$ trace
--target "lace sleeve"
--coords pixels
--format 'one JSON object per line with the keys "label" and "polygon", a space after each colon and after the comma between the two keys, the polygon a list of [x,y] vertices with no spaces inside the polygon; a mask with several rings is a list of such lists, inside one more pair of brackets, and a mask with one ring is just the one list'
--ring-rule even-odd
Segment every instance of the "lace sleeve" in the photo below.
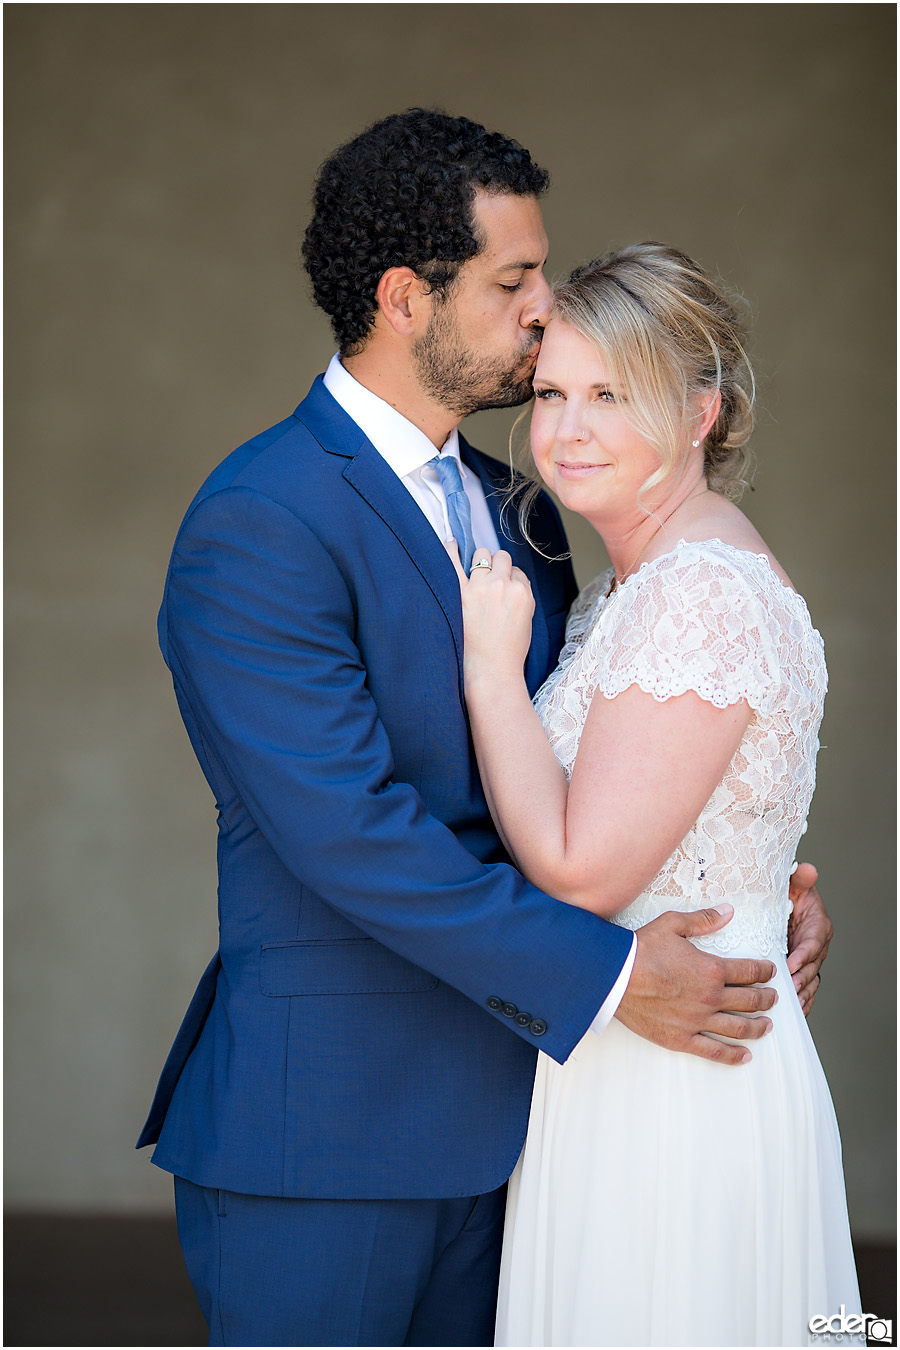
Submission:
{"label": "lace sleeve", "polygon": [[[714,547],[688,544],[656,560],[628,579],[608,603],[603,623],[589,637],[596,656],[596,689],[609,699],[635,684],[661,702],[691,690],[720,709],[744,699],[758,712],[768,713],[781,682],[777,622],[772,610],[771,585],[784,589],[763,558]],[[767,578],[759,571],[765,563]]]}

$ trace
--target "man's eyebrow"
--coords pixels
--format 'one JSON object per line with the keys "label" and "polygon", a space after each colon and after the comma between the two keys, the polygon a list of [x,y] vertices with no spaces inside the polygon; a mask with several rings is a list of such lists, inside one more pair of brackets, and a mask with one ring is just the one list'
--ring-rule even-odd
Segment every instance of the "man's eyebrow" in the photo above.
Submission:
{"label": "man's eyebrow", "polygon": [[539,262],[528,260],[530,261],[516,261],[498,264],[495,270],[499,272],[504,272],[518,270],[525,271],[536,270],[542,268],[543,264]]}

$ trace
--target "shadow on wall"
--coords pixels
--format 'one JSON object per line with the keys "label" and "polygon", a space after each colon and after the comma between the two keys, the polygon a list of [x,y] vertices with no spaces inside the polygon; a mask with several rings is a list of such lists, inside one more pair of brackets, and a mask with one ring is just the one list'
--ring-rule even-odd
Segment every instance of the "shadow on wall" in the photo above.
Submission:
{"label": "shadow on wall", "polygon": [[[185,1272],[174,1221],[161,1218],[119,1218],[9,1215],[5,1220],[6,1290],[3,1345],[10,1346],[206,1346],[208,1332]],[[863,1308],[896,1324],[896,1246],[856,1244]]]}

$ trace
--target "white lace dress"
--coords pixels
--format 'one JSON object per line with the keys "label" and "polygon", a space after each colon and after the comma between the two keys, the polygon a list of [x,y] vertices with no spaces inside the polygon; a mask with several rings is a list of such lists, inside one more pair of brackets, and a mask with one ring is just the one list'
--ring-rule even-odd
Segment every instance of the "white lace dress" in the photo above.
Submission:
{"label": "white lace dress", "polygon": [[588,1032],[563,1067],[541,1054],[526,1145],[511,1182],[501,1275],[496,1344],[556,1346],[727,1346],[816,1344],[807,1327],[811,1316],[861,1311],[847,1221],[839,1136],[827,1084],[785,963],[789,875],[812,795],[826,677],[822,644],[801,597],[780,582],[766,558],[715,541],[685,543],[646,564],[607,599],[612,572],[601,575],[582,592],[572,609],[559,665],[536,696],[535,705],[562,767],[570,774],[592,696],[614,697],[634,683],[661,701],[691,690],[720,708],[745,698],[755,714],[722,780],[695,825],[643,894],[615,919],[635,929],[667,910],[691,910],[727,900],[736,908],[728,927],[696,945],[725,955],[764,955],[777,964],[774,1031],[752,1047],[752,1064],[730,1068],[658,1048],[614,1020],[601,1036]]}

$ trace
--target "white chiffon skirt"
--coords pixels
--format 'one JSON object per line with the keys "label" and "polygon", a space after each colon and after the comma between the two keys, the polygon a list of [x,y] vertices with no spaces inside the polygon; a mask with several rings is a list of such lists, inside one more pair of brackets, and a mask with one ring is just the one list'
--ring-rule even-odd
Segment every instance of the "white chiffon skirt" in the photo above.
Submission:
{"label": "white chiffon skirt", "polygon": [[[784,959],[776,957],[778,1002],[772,1012],[773,1033],[751,1045],[752,1063],[732,1068],[660,1049],[614,1021],[600,1037],[589,1031],[563,1067],[541,1054],[526,1145],[511,1180],[501,1272],[496,1345],[507,1346],[805,1346],[822,1341],[807,1330],[811,1316],[861,1312],[847,1216],[839,1134],[827,1084]],[[865,1338],[844,1336],[843,1344],[865,1344]]]}

